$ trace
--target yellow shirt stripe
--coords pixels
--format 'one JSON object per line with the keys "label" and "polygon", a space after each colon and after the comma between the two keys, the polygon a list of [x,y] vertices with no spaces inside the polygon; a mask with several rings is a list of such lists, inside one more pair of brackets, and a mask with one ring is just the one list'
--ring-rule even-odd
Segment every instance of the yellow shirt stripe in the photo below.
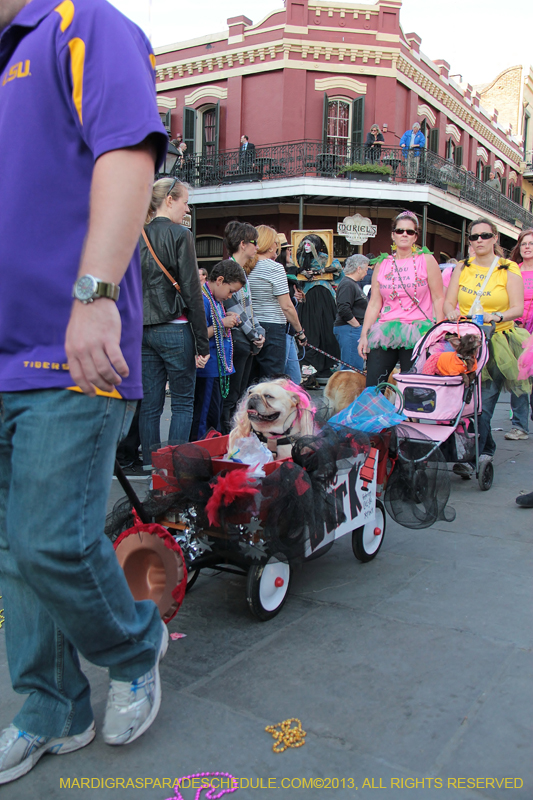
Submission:
{"label": "yellow shirt stripe", "polygon": [[81,124],[83,124],[82,111],[83,89],[83,82],[85,55],[85,44],[83,40],[79,38],[73,38],[68,44],[70,50],[73,87],[73,101],[77,111]]}
{"label": "yellow shirt stripe", "polygon": [[62,20],[60,27],[61,31],[63,32],[69,27],[72,22],[75,12],[75,8],[72,0],[63,0],[54,10],[61,16]]}

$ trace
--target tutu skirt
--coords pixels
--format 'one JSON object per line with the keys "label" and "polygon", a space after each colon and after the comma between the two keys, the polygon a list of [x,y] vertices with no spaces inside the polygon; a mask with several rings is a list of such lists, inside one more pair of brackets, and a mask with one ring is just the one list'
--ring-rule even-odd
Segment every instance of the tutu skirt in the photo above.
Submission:
{"label": "tutu skirt", "polygon": [[[533,373],[531,366],[533,362],[533,354],[528,346],[530,341],[530,334],[523,328],[513,327],[504,331],[496,332],[488,343],[489,359],[482,372],[482,382],[488,382],[494,380],[495,368],[504,376],[504,388],[518,396],[525,394],[531,394],[531,380],[529,376]],[[531,371],[527,375],[526,363],[529,363]],[[519,366],[519,358],[524,359]],[[524,346],[528,349],[524,352]]]}
{"label": "tutu skirt", "polygon": [[523,351],[518,360],[518,369],[519,367],[518,376],[519,380],[524,380],[533,376],[533,336],[531,336],[522,343]]}
{"label": "tutu skirt", "polygon": [[393,320],[394,321],[381,322],[377,321],[371,327],[368,332],[367,338],[370,349],[376,349],[381,348],[385,350],[406,348],[412,350],[417,343],[434,325],[433,321],[429,320],[423,320],[409,323]]}

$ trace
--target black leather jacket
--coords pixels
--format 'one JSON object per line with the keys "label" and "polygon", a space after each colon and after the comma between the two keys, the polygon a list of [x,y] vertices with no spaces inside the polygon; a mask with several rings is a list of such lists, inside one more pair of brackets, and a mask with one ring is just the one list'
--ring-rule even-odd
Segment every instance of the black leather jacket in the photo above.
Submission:
{"label": "black leather jacket", "polygon": [[192,232],[182,225],[176,224],[166,217],[156,217],[145,228],[150,243],[160,261],[179,284],[181,292],[177,291],[152,257],[142,236],[140,241],[143,293],[143,322],[144,326],[167,323],[185,314],[188,318],[195,338],[197,355],[206,355],[210,353],[206,320]]}

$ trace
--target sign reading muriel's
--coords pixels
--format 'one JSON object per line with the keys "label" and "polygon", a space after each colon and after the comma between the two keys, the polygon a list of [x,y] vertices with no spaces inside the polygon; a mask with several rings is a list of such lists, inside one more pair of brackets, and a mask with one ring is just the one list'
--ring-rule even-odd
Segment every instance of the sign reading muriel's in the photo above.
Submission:
{"label": "sign reading muriel's", "polygon": [[377,234],[377,225],[373,224],[370,218],[366,218],[359,214],[355,214],[344,218],[343,222],[337,223],[337,233],[344,236],[350,244],[364,244],[370,238],[374,238]]}

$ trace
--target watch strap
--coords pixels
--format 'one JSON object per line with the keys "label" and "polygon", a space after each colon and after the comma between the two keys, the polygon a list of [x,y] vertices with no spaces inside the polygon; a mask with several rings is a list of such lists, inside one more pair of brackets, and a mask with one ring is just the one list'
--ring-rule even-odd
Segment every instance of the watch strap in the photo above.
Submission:
{"label": "watch strap", "polygon": [[118,285],[111,283],[106,283],[102,281],[98,281],[98,282],[95,294],[99,297],[103,297],[113,299],[111,300],[118,301],[120,292],[120,288]]}

